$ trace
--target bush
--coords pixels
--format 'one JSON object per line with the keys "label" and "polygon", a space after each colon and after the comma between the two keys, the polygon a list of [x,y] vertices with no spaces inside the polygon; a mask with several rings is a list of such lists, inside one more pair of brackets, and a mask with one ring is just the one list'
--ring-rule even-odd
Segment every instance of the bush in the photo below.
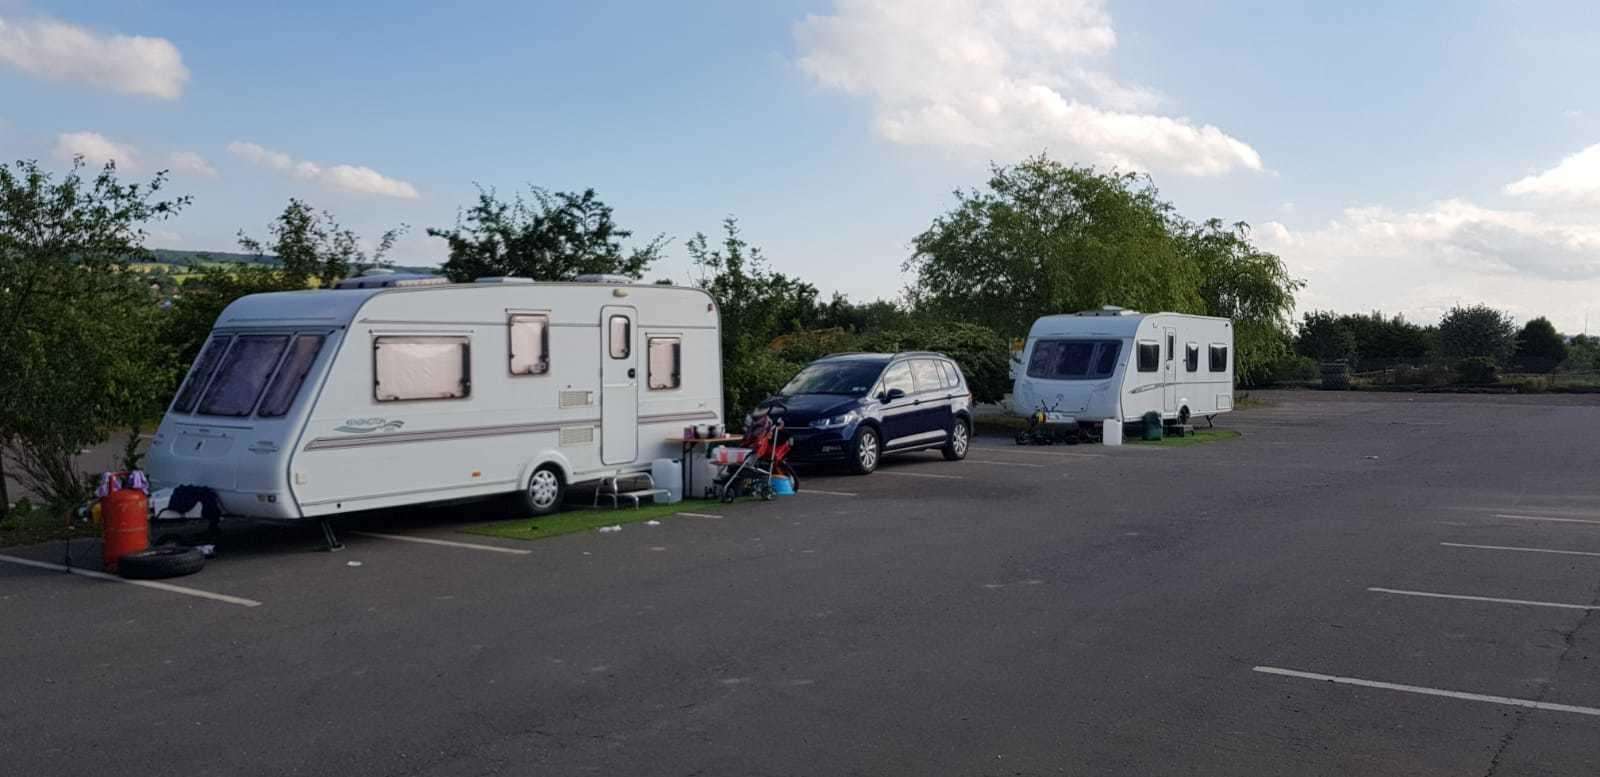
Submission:
{"label": "bush", "polygon": [[1320,364],[1321,388],[1325,390],[1348,390],[1351,385],[1350,371],[1348,365],[1343,362],[1330,362]]}
{"label": "bush", "polygon": [[804,363],[791,361],[768,350],[755,349],[745,358],[727,362],[724,367],[725,421],[731,427],[742,427],[744,416],[761,401],[774,394],[797,373]]}
{"label": "bush", "polygon": [[1440,386],[1450,383],[1454,376],[1450,369],[1442,365],[1433,365],[1415,366],[1403,365],[1393,369],[1391,381],[1394,385],[1417,386]]}
{"label": "bush", "polygon": [[1461,383],[1471,385],[1485,385],[1495,383],[1498,377],[1498,367],[1492,359],[1481,356],[1465,358],[1456,364],[1457,379]]}
{"label": "bush", "polygon": [[1310,357],[1287,353],[1274,362],[1271,369],[1270,378],[1271,383],[1297,383],[1312,382],[1318,380],[1320,373],[1316,360]]}

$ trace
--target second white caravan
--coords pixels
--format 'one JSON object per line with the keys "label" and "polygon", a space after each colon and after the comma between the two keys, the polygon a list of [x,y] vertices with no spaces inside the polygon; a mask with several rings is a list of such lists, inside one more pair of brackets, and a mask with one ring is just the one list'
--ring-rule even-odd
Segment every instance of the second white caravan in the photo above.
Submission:
{"label": "second white caravan", "polygon": [[1171,313],[1145,314],[1110,306],[1097,310],[1041,317],[1033,324],[1022,353],[1013,385],[1012,411],[1025,417],[1041,410],[1049,414],[1053,423],[1076,423],[1087,426],[1111,419],[1132,423],[1153,410],[1166,421],[1186,423],[1193,417],[1212,417],[1232,410],[1234,366],[1233,330],[1230,319]]}
{"label": "second white caravan", "polygon": [[653,460],[680,456],[679,445],[667,442],[690,424],[721,423],[723,410],[718,309],[700,289],[604,282],[536,283],[515,278],[463,284],[393,279],[386,287],[299,291],[245,296],[224,310],[151,443],[148,466],[156,487],[194,486],[215,495],[224,515],[277,520],[317,519],[353,511],[505,493],[522,493],[534,513],[556,510],[566,485],[649,469]]}

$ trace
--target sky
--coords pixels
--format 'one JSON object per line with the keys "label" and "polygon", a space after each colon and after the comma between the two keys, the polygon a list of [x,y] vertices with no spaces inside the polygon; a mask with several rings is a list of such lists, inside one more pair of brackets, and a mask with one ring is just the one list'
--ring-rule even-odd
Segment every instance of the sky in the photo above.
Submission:
{"label": "sky", "polygon": [[683,241],[733,215],[775,268],[859,300],[896,297],[910,280],[901,270],[913,238],[955,203],[953,190],[982,186],[991,163],[1008,164],[1044,150],[1060,161],[1146,172],[1186,218],[1249,222],[1254,240],[1304,281],[1300,310],[1385,311],[1428,323],[1456,304],[1489,303],[1523,320],[1544,314],[1570,334],[1600,320],[1600,71],[1600,17],[1584,2],[1329,3],[1125,0],[716,0],[688,3],[364,0],[272,3],[0,0],[0,159],[34,158],[59,171],[77,154],[95,163],[111,157],[135,179],[170,170],[170,191],[194,197],[181,216],[150,228],[151,247],[233,251],[239,230],[258,236],[290,197],[301,197],[371,240],[400,223],[412,227],[393,255],[402,264],[441,263],[446,247],[423,230],[450,226],[481,185],[507,195],[531,185],[566,191],[594,187],[637,242],[662,233],[674,242],[648,278],[692,279]]}

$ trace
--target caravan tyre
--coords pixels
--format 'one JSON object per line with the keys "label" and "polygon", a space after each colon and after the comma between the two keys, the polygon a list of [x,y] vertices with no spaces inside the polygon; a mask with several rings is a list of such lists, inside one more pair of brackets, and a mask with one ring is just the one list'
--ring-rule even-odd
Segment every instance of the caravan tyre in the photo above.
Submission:
{"label": "caravan tyre", "polygon": [[162,545],[122,556],[117,561],[117,571],[123,578],[141,580],[152,580],[178,577],[193,574],[201,570],[205,564],[205,556],[199,548],[176,545]]}
{"label": "caravan tyre", "polygon": [[536,516],[548,515],[557,511],[561,507],[564,494],[564,484],[560,475],[554,468],[547,465],[535,470],[522,494],[524,505],[530,513]]}

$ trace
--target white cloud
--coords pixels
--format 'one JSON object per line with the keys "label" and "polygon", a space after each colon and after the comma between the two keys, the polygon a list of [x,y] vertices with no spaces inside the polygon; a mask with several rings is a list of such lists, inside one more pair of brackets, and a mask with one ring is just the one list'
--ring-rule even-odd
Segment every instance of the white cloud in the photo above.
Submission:
{"label": "white cloud", "polygon": [[1253,148],[1216,127],[1146,112],[1166,102],[1160,94],[1140,86],[1124,84],[1105,71],[1101,59],[1115,48],[1116,36],[1101,0],[836,0],[833,16],[809,16],[796,26],[801,68],[823,86],[873,100],[876,133],[895,143],[936,146],[971,153],[1010,157],[1046,150],[1120,168],[1171,170],[1194,175],[1216,175],[1239,169],[1262,170],[1262,159]]}
{"label": "white cloud", "polygon": [[313,180],[328,188],[355,193],[416,200],[420,196],[416,188],[408,182],[386,176],[369,167],[340,164],[329,167],[307,160],[296,160],[288,154],[270,149],[248,141],[236,141],[229,144],[229,152],[249,162],[307,180]]}
{"label": "white cloud", "polygon": [[0,62],[29,74],[56,81],[74,81],[122,93],[172,99],[179,98],[190,75],[177,48],[164,38],[99,33],[73,24],[49,19],[10,20],[0,17]]}
{"label": "white cloud", "polygon": [[1595,144],[1565,158],[1553,168],[1538,174],[1526,177],[1507,185],[1504,192],[1514,195],[1533,195],[1570,198],[1585,198],[1600,195],[1600,144]]}
{"label": "white cloud", "polygon": [[1583,309],[1593,305],[1593,282],[1600,278],[1600,224],[1555,221],[1550,214],[1485,208],[1454,198],[1417,210],[1400,212],[1378,207],[1355,207],[1319,228],[1295,231],[1278,222],[1266,222],[1254,232],[1259,245],[1283,257],[1292,274],[1309,282],[1299,298],[1300,310],[1327,308],[1346,312],[1376,309],[1407,314],[1411,319],[1430,323],[1454,304],[1482,302],[1508,310],[1521,319],[1545,314],[1570,331],[1580,323]]}
{"label": "white cloud", "polygon": [[171,168],[178,173],[209,177],[215,177],[218,173],[214,166],[198,153],[190,151],[178,151],[169,155],[169,163]]}
{"label": "white cloud", "polygon": [[114,141],[96,132],[82,131],[58,135],[55,151],[56,156],[63,161],[69,161],[81,155],[88,164],[97,166],[113,160],[124,171],[132,171],[138,169],[141,164],[139,152],[132,146]]}

